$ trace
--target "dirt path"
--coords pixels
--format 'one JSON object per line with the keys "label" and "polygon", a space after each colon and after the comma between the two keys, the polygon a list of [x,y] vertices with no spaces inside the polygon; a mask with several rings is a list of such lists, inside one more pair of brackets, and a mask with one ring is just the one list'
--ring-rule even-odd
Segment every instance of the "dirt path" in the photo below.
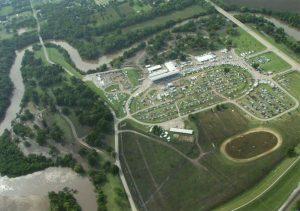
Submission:
{"label": "dirt path", "polygon": [[[255,128],[241,134],[236,135],[230,138],[223,142],[220,149],[221,153],[228,159],[235,162],[240,163],[244,163],[252,161],[258,159],[271,153],[278,149],[282,144],[283,141],[281,135],[277,132],[270,128],[258,127],[259,128]],[[263,153],[250,158],[244,159],[239,159],[231,157],[226,151],[226,147],[228,143],[237,138],[251,133],[255,133],[256,132],[267,132],[273,134],[277,139],[277,144],[271,149]]]}

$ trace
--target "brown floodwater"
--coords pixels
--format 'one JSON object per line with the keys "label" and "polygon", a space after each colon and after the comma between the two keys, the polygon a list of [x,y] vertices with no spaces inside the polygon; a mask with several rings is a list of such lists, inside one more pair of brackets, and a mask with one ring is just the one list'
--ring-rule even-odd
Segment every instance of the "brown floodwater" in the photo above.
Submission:
{"label": "brown floodwater", "polygon": [[75,197],[84,211],[97,211],[96,196],[93,185],[87,177],[83,177],[77,174],[69,168],[60,168],[52,167],[54,168],[49,168],[43,171],[36,172],[28,175],[15,178],[0,177],[0,210],[7,210],[34,211],[49,210],[48,191],[59,191],[66,187],[77,190]]}
{"label": "brown floodwater", "polygon": [[60,46],[66,50],[70,56],[71,59],[75,65],[78,69],[84,72],[87,72],[88,70],[92,70],[97,68],[104,64],[110,63],[112,60],[122,55],[124,51],[125,50],[109,55],[105,56],[105,55],[100,57],[98,60],[90,61],[83,60],[80,55],[77,49],[76,49],[65,41],[54,41],[54,40],[50,42],[52,43]]}

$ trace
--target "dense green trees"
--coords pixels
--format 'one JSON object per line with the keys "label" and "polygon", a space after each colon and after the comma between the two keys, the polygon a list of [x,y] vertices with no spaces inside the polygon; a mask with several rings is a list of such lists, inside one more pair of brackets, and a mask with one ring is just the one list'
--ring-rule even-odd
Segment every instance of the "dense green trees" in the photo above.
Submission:
{"label": "dense green trees", "polygon": [[73,195],[76,192],[64,187],[64,190],[60,191],[57,193],[53,192],[49,192],[48,196],[50,201],[50,210],[53,211],[81,211],[81,207],[80,206]]}
{"label": "dense green trees", "polygon": [[267,34],[274,38],[276,42],[285,44],[287,46],[291,49],[296,53],[300,53],[300,42],[298,42],[294,40],[289,38],[285,32],[284,29],[276,27],[274,24],[262,17],[257,16],[254,14],[247,13],[238,15],[237,14],[237,18],[242,21],[242,22],[247,23],[255,24],[258,30],[262,31]]}
{"label": "dense green trees", "polygon": [[9,132],[5,132],[3,136],[0,137],[0,171],[1,175],[6,175],[10,177],[15,177],[35,172],[36,171],[42,170],[50,166],[54,165],[52,161],[47,159],[43,156],[34,155],[30,155],[27,157],[23,155],[23,154],[17,146],[12,140]]}
{"label": "dense green trees", "polygon": [[[215,11],[204,0],[178,0],[167,2],[166,1],[156,2],[155,7],[149,11],[141,13],[130,13],[126,14],[126,17],[118,18],[111,18],[111,20],[103,22],[99,21],[99,14],[106,14],[111,9],[113,10],[119,7],[117,4],[113,4],[114,9],[109,7],[104,9],[94,4],[94,1],[82,0],[74,0],[72,1],[63,1],[57,4],[50,4],[46,5],[41,8],[41,14],[44,14],[39,18],[46,20],[42,28],[42,36],[46,39],[63,39],[69,42],[77,48],[83,58],[90,59],[96,59],[102,54],[107,53],[111,53],[117,50],[128,47],[134,43],[167,27],[170,27],[170,24],[131,31],[123,32],[121,29],[128,26],[146,21],[156,17],[161,16],[176,10],[180,10],[194,4],[201,4],[207,11],[211,12]],[[205,12],[198,12],[205,15]]]}
{"label": "dense green trees", "polygon": [[13,85],[9,77],[9,73],[10,69],[13,64],[15,58],[14,45],[12,42],[0,42],[0,53],[1,51],[0,58],[0,121],[2,120],[5,114],[6,110],[10,103],[10,98],[12,93],[13,87]]}

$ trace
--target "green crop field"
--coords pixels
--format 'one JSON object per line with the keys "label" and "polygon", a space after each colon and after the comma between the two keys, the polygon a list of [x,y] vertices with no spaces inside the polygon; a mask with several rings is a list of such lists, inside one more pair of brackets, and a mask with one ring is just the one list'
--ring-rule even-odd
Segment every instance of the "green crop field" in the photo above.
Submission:
{"label": "green crop field", "polygon": [[264,46],[254,38],[242,29],[239,28],[239,36],[234,36],[232,37],[234,46],[235,46],[237,53],[239,54],[251,51],[258,52],[262,51],[266,49],[266,47]]}
{"label": "green crop field", "polygon": [[269,72],[276,73],[284,71],[292,67],[286,62],[279,57],[274,53],[272,52],[268,52],[252,58],[251,57],[250,62],[251,64],[256,63],[261,65],[259,66],[262,70],[264,72]]}

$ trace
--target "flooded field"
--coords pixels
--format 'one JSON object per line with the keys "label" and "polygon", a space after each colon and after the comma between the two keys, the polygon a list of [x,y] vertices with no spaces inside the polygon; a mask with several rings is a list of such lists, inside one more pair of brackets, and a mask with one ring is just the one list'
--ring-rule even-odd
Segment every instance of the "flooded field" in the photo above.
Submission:
{"label": "flooded field", "polygon": [[49,206],[48,195],[48,191],[59,191],[66,187],[77,190],[78,192],[75,197],[84,211],[97,211],[96,196],[94,192],[94,187],[87,177],[81,177],[70,169],[66,168],[48,168],[48,169],[28,175],[15,178],[0,177],[0,210],[12,210],[33,211],[48,210]]}
{"label": "flooded field", "polygon": [[227,3],[232,4],[236,4],[244,6],[260,8],[265,8],[274,10],[279,11],[285,11],[296,12],[300,13],[300,5],[299,0],[223,0]]}

